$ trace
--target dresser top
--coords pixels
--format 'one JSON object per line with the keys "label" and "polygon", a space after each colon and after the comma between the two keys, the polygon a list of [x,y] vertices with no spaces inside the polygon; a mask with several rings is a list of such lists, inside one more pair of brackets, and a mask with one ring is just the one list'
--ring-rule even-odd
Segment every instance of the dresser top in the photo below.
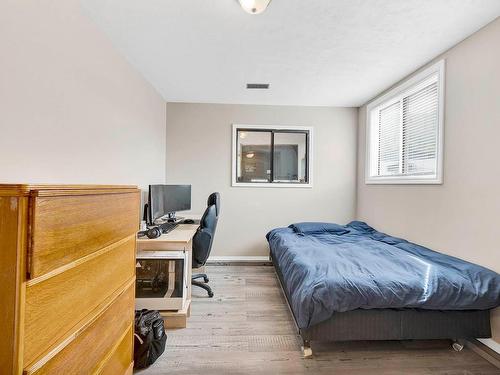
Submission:
{"label": "dresser top", "polygon": [[47,195],[63,195],[96,194],[134,192],[139,192],[137,186],[131,185],[87,185],[81,184],[77,185],[65,184],[0,184],[0,196],[19,196],[34,195],[38,196]]}

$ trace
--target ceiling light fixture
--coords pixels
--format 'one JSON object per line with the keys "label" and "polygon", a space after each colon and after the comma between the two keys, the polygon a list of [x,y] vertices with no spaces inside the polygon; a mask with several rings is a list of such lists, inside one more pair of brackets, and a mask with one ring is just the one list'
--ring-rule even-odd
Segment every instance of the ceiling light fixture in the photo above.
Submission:
{"label": "ceiling light fixture", "polygon": [[272,0],[238,0],[242,8],[248,13],[253,15],[263,13],[261,12],[265,11],[271,1]]}

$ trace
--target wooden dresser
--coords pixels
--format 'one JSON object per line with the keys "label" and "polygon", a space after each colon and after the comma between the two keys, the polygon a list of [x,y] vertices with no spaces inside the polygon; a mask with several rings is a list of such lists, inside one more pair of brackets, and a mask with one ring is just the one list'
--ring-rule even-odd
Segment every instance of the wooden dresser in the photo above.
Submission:
{"label": "wooden dresser", "polygon": [[0,374],[132,374],[133,352],[133,331],[136,233],[139,225],[140,191],[134,186],[0,185],[0,333]]}

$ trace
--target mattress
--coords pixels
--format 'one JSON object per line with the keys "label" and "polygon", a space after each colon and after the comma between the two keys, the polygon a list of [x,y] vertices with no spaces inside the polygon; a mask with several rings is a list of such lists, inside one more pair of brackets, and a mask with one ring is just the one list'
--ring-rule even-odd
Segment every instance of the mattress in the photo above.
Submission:
{"label": "mattress", "polygon": [[335,313],[361,309],[412,308],[435,310],[487,310],[500,306],[500,275],[485,268],[379,232],[365,223],[354,221],[332,232],[325,223],[307,223],[305,231],[300,232],[300,224],[272,230],[266,236],[274,259],[283,277],[284,287],[290,297],[290,304],[300,328],[306,328],[331,318]]}

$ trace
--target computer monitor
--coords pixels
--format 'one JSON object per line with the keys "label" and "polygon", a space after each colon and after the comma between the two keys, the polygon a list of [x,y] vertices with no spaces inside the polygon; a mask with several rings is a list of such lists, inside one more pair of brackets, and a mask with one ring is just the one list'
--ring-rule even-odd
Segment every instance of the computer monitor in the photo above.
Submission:
{"label": "computer monitor", "polygon": [[170,219],[174,219],[177,211],[191,210],[191,185],[149,185],[148,206],[148,214],[149,224],[153,224],[157,220],[167,215]]}

